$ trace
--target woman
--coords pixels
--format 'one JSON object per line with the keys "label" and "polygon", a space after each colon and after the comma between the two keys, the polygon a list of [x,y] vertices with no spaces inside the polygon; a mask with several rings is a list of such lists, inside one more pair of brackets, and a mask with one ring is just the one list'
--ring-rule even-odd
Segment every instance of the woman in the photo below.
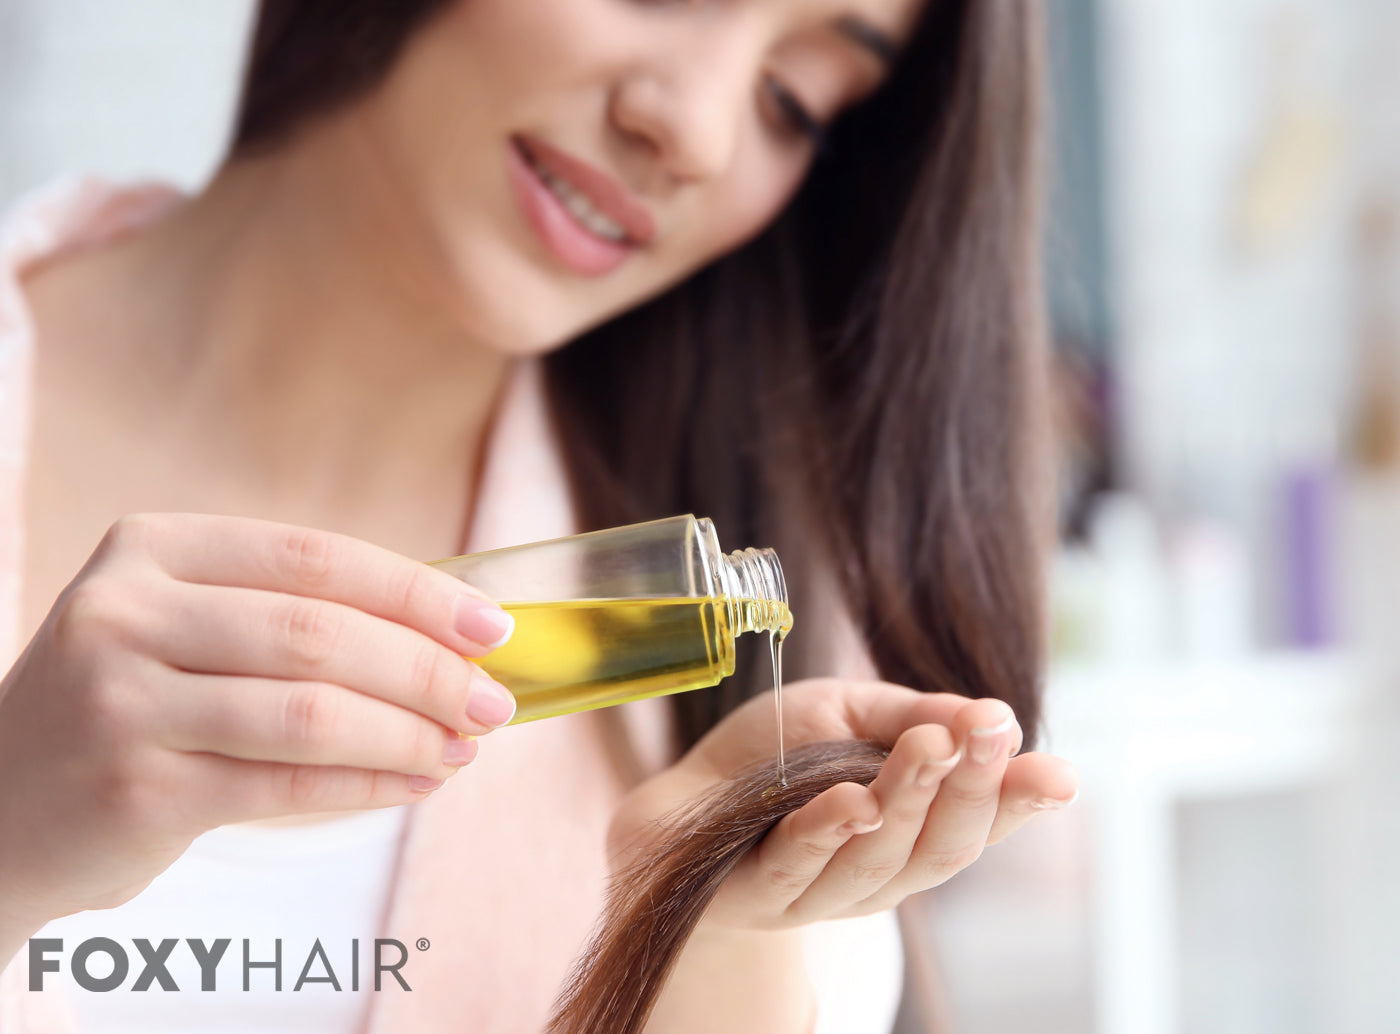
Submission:
{"label": "woman", "polygon": [[[301,865],[282,888],[310,929],[346,908],[388,909],[384,935],[432,946],[410,959],[415,991],[371,1004],[372,1030],[536,1030],[601,901],[603,883],[657,818],[774,749],[773,719],[751,664],[721,688],[621,709],[486,733],[508,719],[513,702],[472,663],[509,631],[497,608],[415,560],[685,511],[713,516],[727,543],[776,545],[793,582],[795,671],[839,676],[796,683],[787,695],[787,743],[869,737],[893,749],[870,788],[843,782],[784,819],[724,884],[655,1007],[653,1030],[809,1030],[816,1006],[800,954],[804,928],[827,918],[876,914],[956,873],[1035,811],[1071,799],[1077,778],[1066,762],[1016,750],[1034,741],[1041,649],[1039,572],[1046,542],[1034,236],[1035,30],[1026,3],[875,0],[672,4],[606,0],[308,3],[264,2],[231,157],[198,197],[95,188],[41,201],[11,238],[8,347],[29,414],[16,406],[12,532],[19,656],[0,697],[0,957],[8,958],[44,925],[83,909],[137,908],[184,866],[195,836],[346,811],[400,815],[405,827],[373,826],[381,860],[404,839],[392,877],[383,865],[337,899]],[[362,1017],[325,1013],[306,1022],[343,1030]]]}

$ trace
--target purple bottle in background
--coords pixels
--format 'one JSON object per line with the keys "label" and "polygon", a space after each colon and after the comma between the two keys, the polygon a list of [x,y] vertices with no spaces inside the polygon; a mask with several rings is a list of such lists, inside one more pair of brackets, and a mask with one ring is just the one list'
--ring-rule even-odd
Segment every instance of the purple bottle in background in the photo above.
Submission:
{"label": "purple bottle in background", "polygon": [[1336,483],[1333,469],[1323,464],[1298,467],[1283,478],[1283,578],[1284,630],[1287,644],[1302,647],[1321,647],[1336,641],[1336,611],[1334,538],[1335,518],[1334,506]]}

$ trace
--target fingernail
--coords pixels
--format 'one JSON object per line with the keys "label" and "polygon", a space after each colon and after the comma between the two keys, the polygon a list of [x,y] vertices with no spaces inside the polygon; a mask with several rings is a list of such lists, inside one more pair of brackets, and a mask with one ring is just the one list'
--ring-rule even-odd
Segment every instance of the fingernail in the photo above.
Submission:
{"label": "fingernail", "polygon": [[425,793],[433,791],[443,785],[443,780],[422,776],[414,775],[409,777],[408,782],[410,790],[419,793]]}
{"label": "fingernail", "polygon": [[1015,722],[1015,717],[1014,713],[1008,713],[1006,717],[994,727],[975,727],[971,730],[971,734],[975,736],[989,736],[1001,733],[1009,732]]}
{"label": "fingernail", "polygon": [[447,740],[444,749],[444,764],[456,767],[464,766],[475,758],[479,749],[479,744],[476,737],[460,735]]}
{"label": "fingernail", "polygon": [[484,726],[495,727],[507,724],[514,716],[516,709],[516,701],[506,688],[484,673],[478,670],[471,684],[467,705],[467,713],[470,718]]}
{"label": "fingernail", "polygon": [[1079,796],[1079,790],[1077,789],[1070,799],[1061,800],[1050,798],[1043,798],[1032,801],[1030,806],[1034,809],[1039,810],[1054,810],[1068,807],[1076,802]]}
{"label": "fingernail", "polygon": [[463,596],[458,599],[455,617],[455,628],[459,633],[489,649],[493,650],[505,644],[513,633],[515,623],[513,616],[492,602],[469,596]]}
{"label": "fingernail", "polygon": [[915,780],[916,785],[922,789],[929,789],[939,782],[961,759],[963,751],[959,750],[949,757],[944,759],[925,762],[918,770]]}
{"label": "fingernail", "polygon": [[977,764],[989,764],[1000,757],[1004,757],[1005,749],[1004,733],[988,734],[974,732],[970,738],[968,748],[968,753],[972,761]]}
{"label": "fingernail", "polygon": [[848,821],[838,828],[838,832],[844,834],[853,834],[857,835],[871,832],[880,828],[883,823],[883,816],[880,816],[873,824],[857,820]]}
{"label": "fingernail", "polygon": [[973,728],[970,734],[968,752],[972,762],[979,764],[988,764],[1007,753],[1009,745],[1007,734],[1015,722],[1014,714],[1009,714],[998,726],[983,728]]}

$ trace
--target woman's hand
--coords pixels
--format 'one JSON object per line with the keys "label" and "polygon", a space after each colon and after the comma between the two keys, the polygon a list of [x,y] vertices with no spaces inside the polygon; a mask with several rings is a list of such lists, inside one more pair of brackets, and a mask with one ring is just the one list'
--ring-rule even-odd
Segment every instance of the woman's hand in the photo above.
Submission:
{"label": "woman's hand", "polygon": [[157,513],[118,520],[57,602],[0,687],[0,937],[74,911],[115,906],[138,893],[202,832],[225,823],[318,811],[383,807],[418,799],[476,755],[476,736],[510,720],[514,699],[463,655],[481,656],[509,632],[509,617],[469,586],[430,566],[349,537],[252,519]]}
{"label": "woman's hand", "polygon": [[[1006,837],[1041,810],[1067,804],[1077,793],[1078,777],[1068,761],[1036,752],[1012,757],[1020,748],[1021,732],[1008,705],[995,699],[975,700],[951,694],[927,694],[887,683],[816,679],[791,684],[783,689],[787,747],[828,739],[867,739],[893,749],[873,784],[839,783],[780,821],[727,879],[702,922],[711,929],[782,929],[827,919],[861,915],[890,908],[909,895],[942,883],[977,859],[985,847]],[[771,698],[764,694],[745,703],[707,734],[680,762],[635,789],[615,816],[609,840],[614,867],[626,864],[647,842],[657,819],[754,761],[775,756],[776,726]]]}

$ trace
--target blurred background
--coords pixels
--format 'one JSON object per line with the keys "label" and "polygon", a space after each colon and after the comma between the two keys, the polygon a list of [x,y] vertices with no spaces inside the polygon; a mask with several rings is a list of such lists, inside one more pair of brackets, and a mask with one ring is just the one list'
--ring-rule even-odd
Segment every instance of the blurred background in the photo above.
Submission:
{"label": "blurred background", "polygon": [[[944,1033],[1269,1034],[1400,1031],[1400,766],[1391,747],[1400,728],[1400,630],[1391,626],[1400,587],[1400,68],[1400,6],[1386,0],[1061,0],[1046,5],[1052,55],[1051,218],[1047,259],[1056,338],[1063,544],[1054,569],[1052,653],[1043,748],[1074,760],[1085,782],[1077,805],[1045,816],[923,900],[941,978],[926,1002]],[[0,0],[0,207],[55,176],[88,171],[119,179],[156,176],[193,189],[211,171],[225,141],[251,8],[250,0]]]}

